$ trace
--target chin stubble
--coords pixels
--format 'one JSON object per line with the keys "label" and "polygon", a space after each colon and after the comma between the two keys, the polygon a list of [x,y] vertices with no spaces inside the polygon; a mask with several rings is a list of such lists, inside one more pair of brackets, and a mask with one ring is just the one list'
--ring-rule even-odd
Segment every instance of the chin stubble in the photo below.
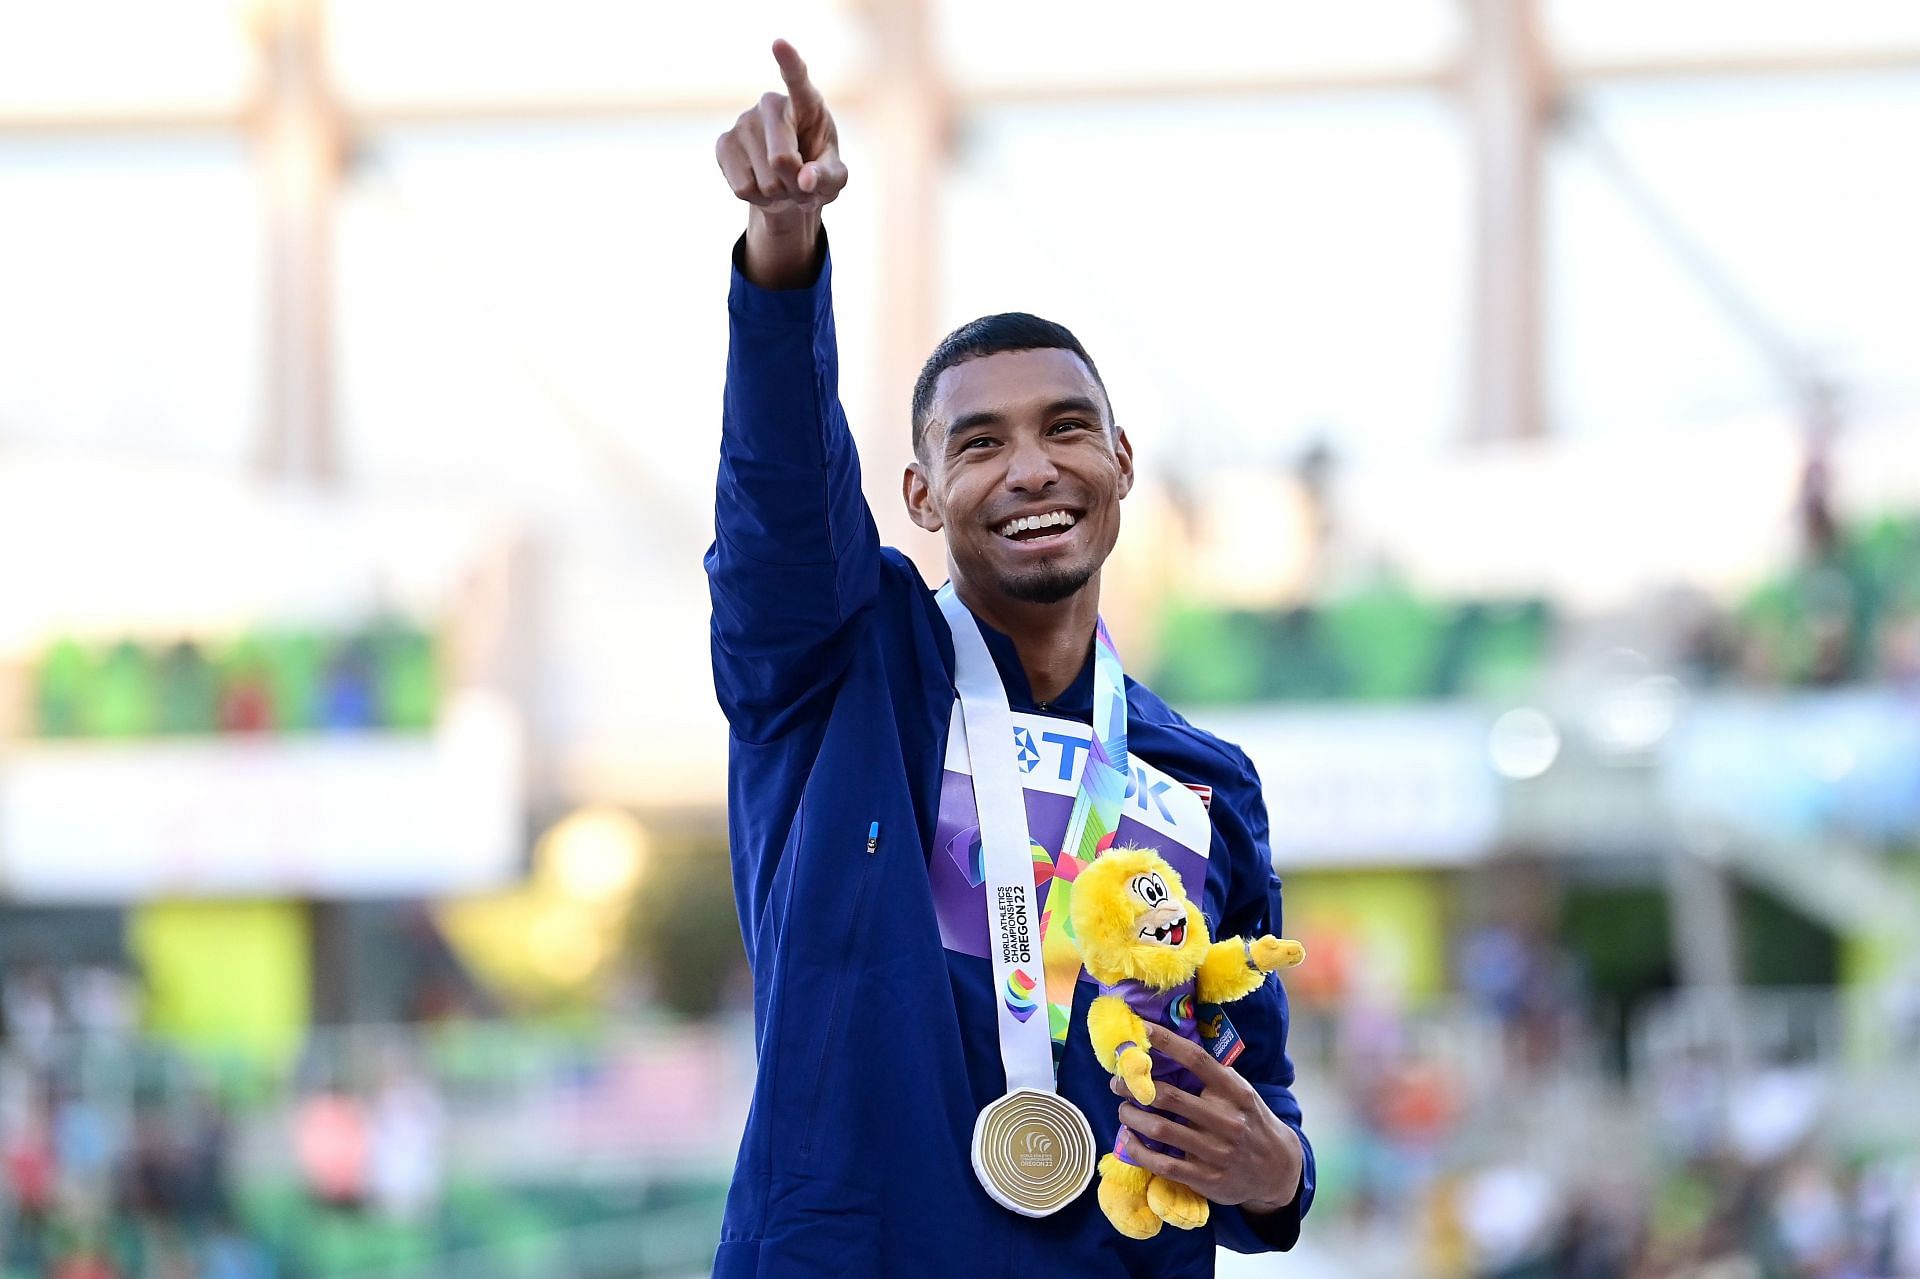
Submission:
{"label": "chin stubble", "polygon": [[1048,568],[1021,575],[1005,577],[1001,582],[1001,590],[1010,597],[1027,603],[1050,604],[1060,602],[1074,595],[1089,582],[1094,572],[1093,568],[1079,567],[1075,568]]}

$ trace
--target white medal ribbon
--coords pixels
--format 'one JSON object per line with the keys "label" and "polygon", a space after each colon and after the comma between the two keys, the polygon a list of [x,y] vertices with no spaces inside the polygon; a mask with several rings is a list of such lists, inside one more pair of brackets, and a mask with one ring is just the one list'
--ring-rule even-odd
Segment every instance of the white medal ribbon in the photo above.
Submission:
{"label": "white medal ribbon", "polygon": [[[936,595],[955,642],[955,679],[980,831],[994,998],[1006,1093],[984,1110],[975,1125],[971,1162],[985,1190],[1000,1206],[1029,1217],[1047,1216],[1078,1196],[1090,1181],[1094,1166],[1092,1136],[1085,1118],[1071,1103],[1056,1095],[1040,925],[1025,799],[1015,760],[1014,726],[1005,688],[978,625],[948,583]],[[1028,1182],[1020,1168],[1020,1155],[1033,1150],[1047,1152],[1047,1167]],[[1026,1019],[1017,1017],[1006,996],[1015,990],[1032,996]],[[1022,1149],[1009,1153],[1009,1129],[1020,1134]]]}
{"label": "white medal ribbon", "polygon": [[[977,623],[948,583],[936,595],[953,636],[957,685],[983,850],[984,881],[1001,1055],[1008,1091],[1024,1088],[1052,1091],[1054,1070],[1046,1007],[1045,978],[1031,847],[1024,793],[1017,774],[1013,719],[1003,684]],[[1034,983],[1035,1011],[1023,1021],[1014,1015],[1005,998],[1017,970]]]}

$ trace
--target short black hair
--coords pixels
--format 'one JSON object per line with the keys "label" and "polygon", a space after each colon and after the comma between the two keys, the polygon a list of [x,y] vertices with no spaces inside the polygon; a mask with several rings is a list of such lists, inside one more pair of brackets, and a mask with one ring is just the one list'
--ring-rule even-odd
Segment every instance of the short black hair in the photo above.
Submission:
{"label": "short black hair", "polygon": [[966,361],[999,353],[1041,349],[1059,349],[1071,352],[1083,362],[1108,402],[1108,416],[1112,416],[1111,401],[1096,365],[1074,334],[1063,325],[1023,312],[1010,312],[981,317],[964,324],[946,336],[927,359],[914,385],[911,410],[914,455],[924,457],[924,439],[935,387],[942,372]]}

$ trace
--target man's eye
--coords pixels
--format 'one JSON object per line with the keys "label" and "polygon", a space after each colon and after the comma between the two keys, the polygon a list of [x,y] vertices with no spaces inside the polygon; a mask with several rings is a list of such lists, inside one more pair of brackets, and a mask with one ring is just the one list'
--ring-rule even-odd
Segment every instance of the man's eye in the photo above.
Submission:
{"label": "man's eye", "polygon": [[995,442],[992,437],[981,436],[970,439],[962,446],[963,450],[970,450],[982,445],[990,445]]}
{"label": "man's eye", "polygon": [[1088,429],[1088,424],[1079,420],[1067,420],[1055,424],[1052,430],[1057,433],[1063,430],[1076,429]]}

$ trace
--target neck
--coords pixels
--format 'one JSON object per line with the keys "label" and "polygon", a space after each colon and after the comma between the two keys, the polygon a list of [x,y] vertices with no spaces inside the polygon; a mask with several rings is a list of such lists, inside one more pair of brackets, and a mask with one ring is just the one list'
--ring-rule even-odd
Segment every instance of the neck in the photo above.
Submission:
{"label": "neck", "polygon": [[953,572],[949,564],[958,597],[980,619],[1008,636],[1013,642],[1035,701],[1043,705],[1060,697],[1079,674],[1088,657],[1098,615],[1099,576],[1097,572],[1078,592],[1064,600],[1043,604],[1014,599],[997,592],[979,591]]}

